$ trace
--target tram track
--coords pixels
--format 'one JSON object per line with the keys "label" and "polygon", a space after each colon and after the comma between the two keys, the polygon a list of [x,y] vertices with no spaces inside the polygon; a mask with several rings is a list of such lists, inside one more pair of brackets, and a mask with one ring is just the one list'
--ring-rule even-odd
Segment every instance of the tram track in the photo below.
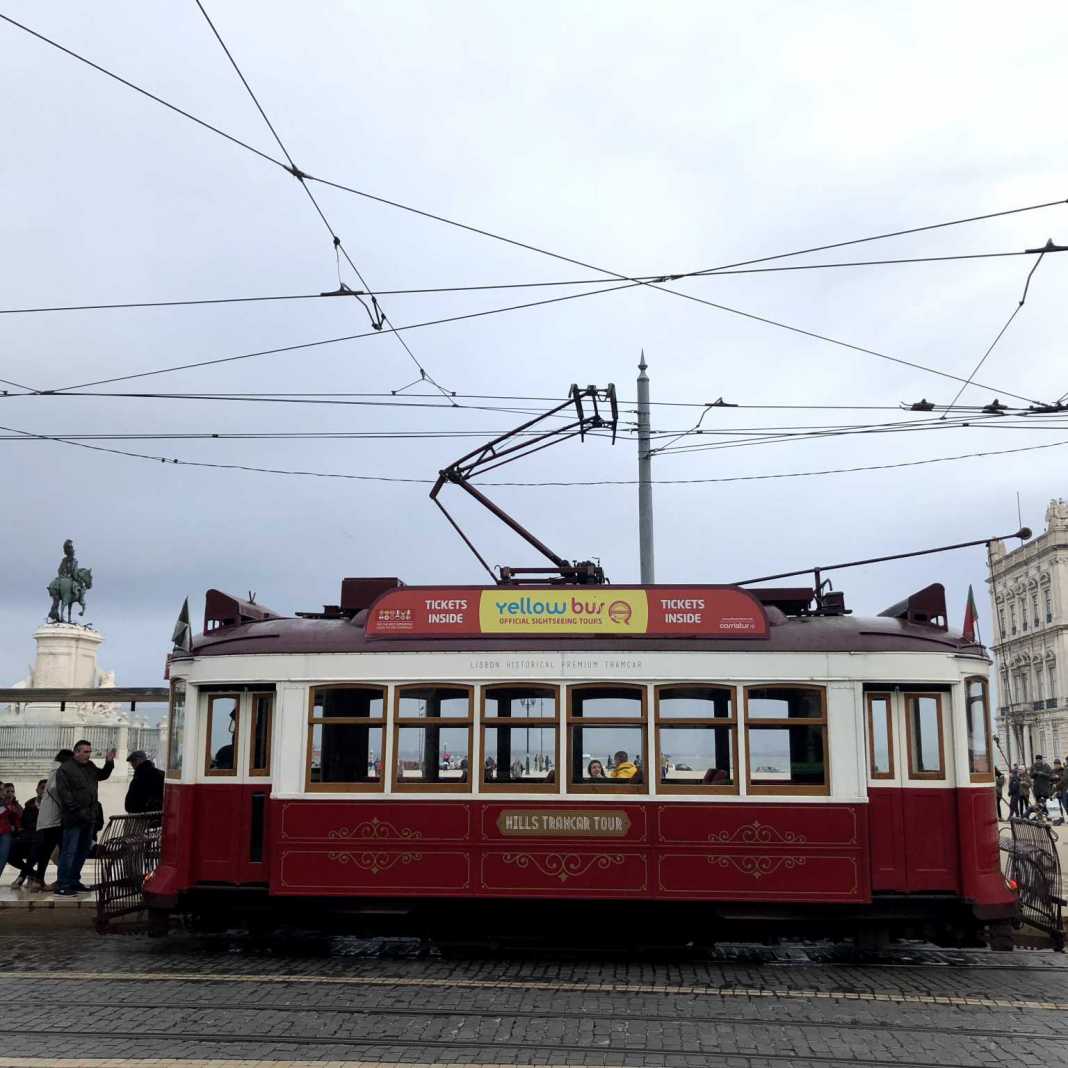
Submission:
{"label": "tram track", "polygon": [[[184,1044],[266,1046],[276,1051],[279,1047],[386,1048],[392,1051],[407,1050],[477,1051],[476,1057],[509,1049],[544,1054],[551,1045],[543,1041],[456,1039],[407,1039],[397,1036],[371,1038],[360,1036],[340,1038],[315,1035],[295,1036],[233,1033],[229,1034],[142,1030],[126,1032],[108,1030],[108,1041],[164,1042],[172,1043],[180,1039]],[[920,1061],[878,1057],[874,1058],[848,1057],[810,1052],[804,1054],[680,1047],[565,1043],[553,1038],[550,1050],[555,1053],[564,1053],[630,1056],[682,1057],[729,1060],[735,1064],[740,1060],[758,1060],[762,1062],[797,1062],[869,1066],[873,1068],[975,1068],[974,1062],[939,1062],[936,1066],[929,1058]],[[55,1030],[0,1028],[0,1038],[50,1039],[55,1037]]]}
{"label": "tram track", "polygon": [[[77,1002],[79,1009],[97,1009],[155,1011],[269,1012],[279,1014],[315,1013],[348,1016],[422,1018],[474,1018],[496,1020],[575,1020],[590,1022],[684,1025],[730,1025],[755,1028],[780,1027],[811,1029],[865,1031],[884,1031],[885,1021],[868,1022],[785,1018],[770,1020],[741,1015],[685,1015],[658,1013],[553,1010],[511,1009],[357,1007],[303,1002],[299,1005],[274,1002],[245,1003],[212,1001],[177,1004],[172,1002],[89,1001],[79,998]],[[913,1034],[949,1034],[968,1037],[1063,1042],[1062,1034],[1001,1028],[967,1028],[958,1026],[904,1025],[894,1021],[894,1033]]]}

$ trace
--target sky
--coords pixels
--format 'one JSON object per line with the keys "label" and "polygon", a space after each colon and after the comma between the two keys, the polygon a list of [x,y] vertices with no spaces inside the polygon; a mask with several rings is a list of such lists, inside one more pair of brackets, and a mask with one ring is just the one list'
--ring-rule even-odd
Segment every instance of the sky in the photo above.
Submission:
{"label": "sky", "polygon": [[[1018,18],[991,4],[554,3],[204,3],[295,162],[303,172],[626,276],[672,274],[1068,198],[1068,144],[1059,134],[1068,16],[1064,5],[1034,3]],[[95,440],[89,444],[185,461],[431,481],[442,466],[550,403],[473,397],[563,398],[571,383],[615,384],[622,402],[620,439],[563,443],[485,480],[578,482],[490,491],[563,557],[598,557],[615,583],[638,581],[637,498],[636,478],[634,383],[641,351],[649,363],[656,433],[690,430],[717,397],[744,407],[709,409],[700,424],[707,432],[921,420],[894,405],[953,401],[958,381],[643,286],[403,332],[415,359],[455,402],[424,381],[396,335],[381,335],[91,387],[109,393],[387,394],[386,404],[306,404],[33,394],[11,385],[0,399],[0,435],[470,432],[471,438]],[[342,576],[395,575],[412,584],[482,583],[485,573],[430,502],[427,482],[356,481],[186,466],[25,438],[1,441],[0,677],[8,685],[25,676],[65,537],[94,575],[85,618],[106,635],[99,661],[126,685],[159,685],[174,620],[185,596],[199,626],[205,589],[216,587],[287,613],[337,602]],[[0,299],[3,308],[324,293],[340,284],[334,243],[294,176],[6,23],[0,22],[0,96],[8,102],[0,176],[5,201]],[[1047,501],[1065,494],[1066,428],[980,418],[978,425],[785,441],[660,454],[653,458],[657,581],[713,583],[1011,533],[1022,521],[1040,531]],[[1018,304],[1035,256],[694,277],[672,283],[675,290],[966,379]],[[171,366],[369,332],[369,314],[346,298],[0,316],[0,377],[33,390],[60,389]],[[8,0],[2,12],[271,156],[281,152],[195,4],[46,5]],[[594,271],[334,187],[308,185],[371,290],[598,279]],[[1063,348],[1067,258],[1049,254],[1032,276],[1027,299],[959,403],[1054,401],[1068,390]],[[1068,205],[1062,205],[764,264],[768,266],[1019,251],[1068,239]],[[873,614],[931,582],[944,581],[955,626],[974,585],[984,635],[989,621],[982,548],[830,575],[855,613]],[[395,326],[602,288],[588,285],[381,296]],[[455,511],[492,564],[540,564],[531,550],[454,490]],[[1041,451],[813,477],[764,477],[1039,446]],[[722,434],[681,439],[675,445],[731,442]],[[340,281],[364,289],[343,259]]]}

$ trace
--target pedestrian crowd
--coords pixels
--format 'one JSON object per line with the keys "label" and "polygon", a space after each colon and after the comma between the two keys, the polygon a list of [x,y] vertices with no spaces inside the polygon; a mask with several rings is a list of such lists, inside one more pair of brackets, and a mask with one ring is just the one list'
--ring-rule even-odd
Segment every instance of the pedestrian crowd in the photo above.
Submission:
{"label": "pedestrian crowd", "polygon": [[[11,886],[38,892],[48,891],[60,896],[74,896],[92,890],[82,882],[82,869],[104,824],[104,813],[98,798],[98,784],[111,776],[114,766],[115,750],[107,751],[102,767],[91,761],[92,745],[85,739],[77,741],[72,749],[62,749],[55,755],[53,771],[37,782],[35,794],[23,805],[18,802],[13,783],[0,784],[0,877],[8,864],[20,872]],[[156,812],[162,809],[164,775],[141,750],[130,753],[127,759],[133,771],[125,801],[126,813]],[[53,883],[46,883],[47,866],[55,859],[58,875]]]}
{"label": "pedestrian crowd", "polygon": [[998,817],[1003,818],[1004,793],[1007,785],[1009,816],[1013,818],[1023,818],[1034,811],[1047,815],[1047,802],[1055,801],[1060,811],[1060,817],[1062,821],[1068,809],[1068,755],[1063,761],[1058,758],[1050,765],[1042,755],[1037,755],[1030,767],[1014,764],[1010,770],[1008,778],[997,768],[995,782],[997,795]]}

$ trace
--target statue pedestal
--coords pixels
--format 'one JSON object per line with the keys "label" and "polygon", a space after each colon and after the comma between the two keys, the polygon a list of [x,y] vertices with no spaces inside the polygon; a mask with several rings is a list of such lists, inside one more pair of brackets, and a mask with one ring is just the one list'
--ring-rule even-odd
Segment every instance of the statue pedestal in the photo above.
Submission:
{"label": "statue pedestal", "polygon": [[104,639],[97,631],[75,624],[51,623],[39,627],[34,633],[37,650],[30,685],[35,688],[94,688],[100,685],[100,674],[97,664],[97,652]]}

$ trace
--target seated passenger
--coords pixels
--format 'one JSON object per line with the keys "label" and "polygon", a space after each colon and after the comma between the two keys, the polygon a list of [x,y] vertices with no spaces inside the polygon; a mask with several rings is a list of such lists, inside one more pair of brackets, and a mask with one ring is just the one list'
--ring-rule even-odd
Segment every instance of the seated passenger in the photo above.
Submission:
{"label": "seated passenger", "polygon": [[703,778],[703,784],[726,784],[729,780],[728,774],[725,770],[718,768],[710,767],[706,772]]}
{"label": "seated passenger", "polygon": [[632,780],[636,778],[639,770],[636,764],[630,761],[628,754],[624,751],[617,751],[614,756],[614,767],[610,774],[610,778],[625,780]]}
{"label": "seated passenger", "polygon": [[592,759],[589,764],[586,771],[586,779],[605,779],[606,777],[602,762],[600,760]]}

